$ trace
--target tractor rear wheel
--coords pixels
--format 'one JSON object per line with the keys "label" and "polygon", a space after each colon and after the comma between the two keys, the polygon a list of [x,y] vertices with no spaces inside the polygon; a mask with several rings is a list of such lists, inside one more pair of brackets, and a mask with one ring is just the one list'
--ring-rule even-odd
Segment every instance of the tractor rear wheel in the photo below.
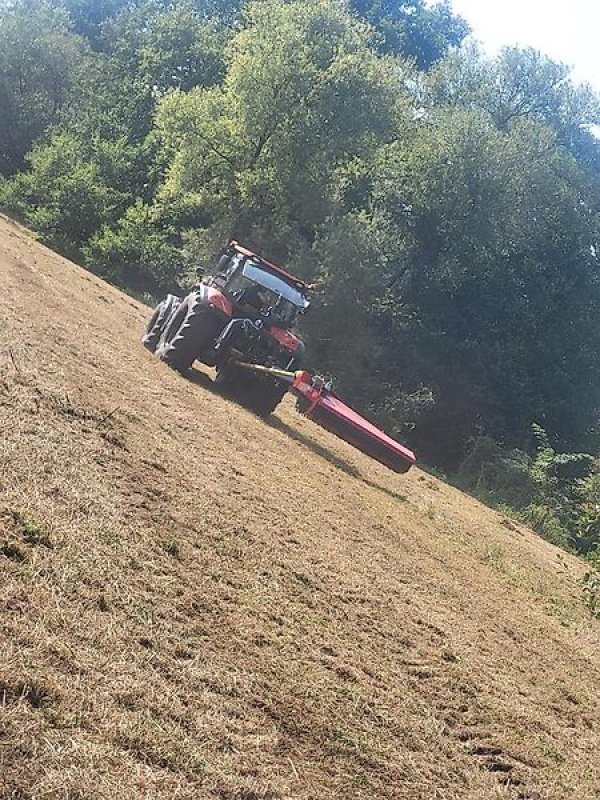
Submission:
{"label": "tractor rear wheel", "polygon": [[156,350],[158,357],[170,366],[180,372],[185,373],[204,350],[208,349],[214,342],[216,329],[215,320],[209,309],[201,304],[197,293],[191,293],[183,301],[164,329]]}
{"label": "tractor rear wheel", "polygon": [[152,352],[156,350],[158,343],[169,318],[181,303],[181,298],[169,294],[154,310],[147,324],[142,338],[142,342],[145,347]]}

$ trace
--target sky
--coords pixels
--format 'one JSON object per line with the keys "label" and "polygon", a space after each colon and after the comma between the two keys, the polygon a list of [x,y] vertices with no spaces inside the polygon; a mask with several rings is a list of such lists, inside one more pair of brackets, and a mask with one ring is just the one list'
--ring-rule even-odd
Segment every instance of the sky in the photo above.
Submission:
{"label": "sky", "polygon": [[600,0],[569,0],[565,3],[554,0],[452,0],[453,10],[467,20],[472,28],[474,37],[482,42],[486,50],[493,53],[505,45],[531,46],[553,58],[573,67],[573,79],[579,82],[588,82],[600,92]]}

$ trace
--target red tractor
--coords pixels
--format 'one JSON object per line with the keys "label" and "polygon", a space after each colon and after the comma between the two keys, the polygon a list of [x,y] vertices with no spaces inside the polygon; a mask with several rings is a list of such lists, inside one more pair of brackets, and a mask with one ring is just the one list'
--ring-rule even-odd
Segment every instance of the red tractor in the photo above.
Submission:
{"label": "red tractor", "polygon": [[298,315],[305,312],[309,306],[308,285],[281,268],[232,241],[213,272],[203,275],[201,282],[183,299],[170,295],[153,311],[142,340],[145,346],[171,367],[185,374],[196,360],[217,369],[216,383],[223,385],[256,413],[266,415],[275,410],[289,386],[273,374],[266,372],[258,373],[236,366],[240,362],[294,372],[301,366],[305,351],[304,343],[290,330]]}
{"label": "red tractor", "polygon": [[274,410],[288,390],[298,396],[298,411],[396,472],[406,472],[416,461],[413,453],[380,430],[344,403],[334,394],[331,384],[300,369],[305,353],[304,343],[290,330],[298,316],[308,309],[310,286],[281,268],[232,241],[220,259],[215,270],[203,276],[201,281],[184,299],[170,295],[155,308],[145,330],[142,340],[145,346],[171,367],[185,375],[196,359],[217,369],[216,381],[254,412],[265,416]]}

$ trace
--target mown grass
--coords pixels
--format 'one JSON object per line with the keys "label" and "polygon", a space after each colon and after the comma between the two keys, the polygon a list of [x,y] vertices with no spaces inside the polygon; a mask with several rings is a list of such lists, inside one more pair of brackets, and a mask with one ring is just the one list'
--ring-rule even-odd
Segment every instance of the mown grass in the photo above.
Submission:
{"label": "mown grass", "polygon": [[[267,425],[204,386],[186,382],[152,360],[136,341],[144,310],[131,300],[4,227],[5,252],[0,257],[4,289],[0,303],[0,543],[0,657],[0,798],[39,798],[214,798],[218,800],[266,800],[334,798],[454,799],[595,798],[600,784],[594,757],[597,746],[598,624],[582,600],[583,564],[433,478],[414,472],[401,479],[299,418],[284,404],[280,425]],[[46,302],[28,306],[32,291]]]}

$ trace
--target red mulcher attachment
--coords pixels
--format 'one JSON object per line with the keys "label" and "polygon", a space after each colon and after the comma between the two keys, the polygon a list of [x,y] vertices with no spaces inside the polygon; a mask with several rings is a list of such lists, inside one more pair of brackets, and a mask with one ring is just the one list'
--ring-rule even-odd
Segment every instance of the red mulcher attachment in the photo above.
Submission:
{"label": "red mulcher attachment", "polygon": [[414,453],[380,430],[344,403],[334,394],[330,383],[305,371],[290,372],[280,369],[239,361],[234,362],[237,367],[273,376],[278,380],[289,385],[290,390],[298,396],[298,410],[307,417],[372,458],[398,473],[406,473],[416,461]]}
{"label": "red mulcher attachment", "polygon": [[332,391],[330,385],[318,377],[313,377],[309,372],[301,371],[296,373],[290,388],[299,396],[298,408],[303,414],[321,426],[357,448],[364,453],[398,473],[406,473],[416,461],[414,453],[380,430],[339,399]]}

